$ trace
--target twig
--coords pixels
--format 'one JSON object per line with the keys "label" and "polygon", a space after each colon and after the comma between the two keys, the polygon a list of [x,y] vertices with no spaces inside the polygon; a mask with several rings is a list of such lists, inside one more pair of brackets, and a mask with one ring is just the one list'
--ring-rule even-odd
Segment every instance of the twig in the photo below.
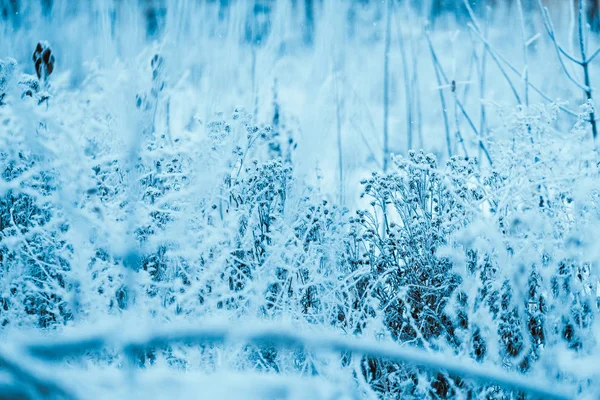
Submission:
{"label": "twig", "polygon": [[132,351],[155,347],[163,347],[177,343],[192,344],[201,344],[235,342],[241,341],[255,344],[297,348],[302,347],[324,350],[346,352],[418,366],[435,371],[441,370],[460,377],[486,383],[499,385],[505,388],[521,391],[541,398],[556,399],[571,399],[573,393],[569,388],[518,374],[510,373],[499,367],[479,363],[449,354],[432,353],[422,349],[399,346],[395,343],[386,343],[351,337],[344,337],[324,332],[299,333],[297,329],[290,329],[279,326],[248,326],[232,328],[224,324],[205,324],[201,327],[187,328],[169,328],[148,334],[108,336],[98,335],[83,336],[54,341],[47,339],[37,344],[31,344],[27,347],[31,353],[45,359],[56,360],[90,351],[99,351],[112,344]]}
{"label": "twig", "polygon": [[[522,102],[518,93],[518,92],[502,66],[496,54],[492,51],[489,52],[498,67],[503,76],[509,85],[519,105],[523,103]],[[478,23],[474,13],[472,9],[467,0],[462,0],[467,10],[473,25],[473,29],[475,29],[479,37],[481,33],[481,29]],[[486,43],[486,45],[489,51],[489,47]]]}
{"label": "twig", "polygon": [[412,83],[409,77],[408,65],[407,60],[407,55],[404,38],[398,22],[398,14],[396,14],[396,26],[397,38],[402,58],[402,67],[404,84],[407,122],[407,151],[413,149],[413,117],[411,95],[412,91],[411,87]]}
{"label": "twig", "polygon": [[[521,74],[510,62],[493,48],[487,39],[485,39],[473,24],[469,24],[469,28],[474,32],[478,39],[484,43],[490,54],[495,62],[501,61],[512,71],[516,74],[520,76]],[[549,102],[553,102],[553,100],[536,86],[530,82],[529,85],[531,89],[532,89],[545,100]],[[557,105],[561,110],[570,115],[576,118],[579,118],[579,114],[561,105]]]}
{"label": "twig", "polygon": [[386,23],[385,33],[384,56],[384,72],[383,105],[384,110],[383,121],[383,133],[384,139],[383,148],[383,171],[386,172],[387,170],[389,155],[389,57],[391,41],[391,24],[392,0],[387,0]]}
{"label": "twig", "polygon": [[[13,355],[14,352],[5,347],[0,347],[0,370],[4,369],[12,375],[18,380],[24,384],[30,385],[37,393],[45,398],[52,398],[75,399],[76,397],[49,377],[43,377],[43,372],[35,370],[24,365],[29,358],[25,354]],[[0,398],[2,398],[2,393],[0,393]]]}
{"label": "twig", "polygon": [[587,64],[591,63],[600,53],[600,48],[599,48],[584,62]]}
{"label": "twig", "polygon": [[343,171],[343,154],[342,137],[341,124],[342,126],[341,117],[341,109],[339,92],[338,77],[337,71],[334,71],[335,98],[336,104],[336,126],[337,140],[338,160],[338,164],[339,196],[339,204],[344,205],[344,196]]}
{"label": "twig", "polygon": [[[595,56],[589,58],[586,57],[586,50],[584,30],[585,20],[584,0],[579,0],[578,25],[578,31],[579,47],[581,59],[578,60],[571,56],[558,44],[554,28],[547,7],[544,7],[541,0],[538,0],[538,5],[541,11],[545,28],[555,48],[559,62],[564,72],[568,79],[584,92],[585,97],[588,103],[594,104],[589,71],[589,63]],[[570,73],[566,67],[562,58],[563,55],[573,62],[581,66],[583,70],[584,80],[584,84],[579,83]],[[597,135],[597,129],[595,113],[593,107],[589,119],[592,129],[592,136],[595,141]]]}
{"label": "twig", "polygon": [[412,64],[413,74],[412,79],[413,97],[413,101],[415,105],[418,123],[417,123],[419,143],[419,148],[424,148],[423,125],[423,121],[421,97],[420,92],[419,77],[418,73],[419,69],[418,66],[419,58],[416,53],[415,48],[415,41],[411,41],[410,47],[411,47]]}
{"label": "twig", "polygon": [[519,13],[520,23],[521,23],[522,45],[524,64],[524,71],[523,75],[524,81],[524,91],[525,105],[529,108],[529,75],[528,54],[527,41],[525,25],[525,20],[523,8],[521,0],[517,0],[517,4]]}
{"label": "twig", "polygon": [[[486,90],[486,85],[485,87],[487,68],[487,57],[488,51],[487,47],[483,44],[482,55],[481,68],[480,75],[481,73],[480,86],[480,98],[485,100]],[[479,132],[482,137],[485,137],[487,122],[487,118],[485,104],[483,101],[480,101],[480,128]],[[486,28],[484,34],[487,39],[488,36],[489,24],[486,24]],[[490,9],[486,8],[487,17],[489,20],[489,15]]]}
{"label": "twig", "polygon": [[[586,51],[585,40],[583,31],[584,21],[584,11],[583,4],[585,0],[580,0],[579,5],[579,21],[578,23],[579,39],[581,58],[582,60],[586,60]],[[592,94],[592,90],[590,82],[589,67],[589,62],[584,62],[584,64],[582,65],[584,73],[584,82],[586,87],[585,94],[587,100],[594,105]],[[597,130],[594,107],[593,106],[590,115],[590,121],[592,128],[592,134],[594,141],[597,137]]]}
{"label": "twig", "polygon": [[584,91],[588,90],[590,88],[580,84],[576,79],[572,77],[563,60],[561,54],[566,55],[567,58],[580,65],[582,65],[582,62],[570,56],[558,43],[555,35],[555,31],[552,23],[550,19],[548,9],[544,7],[540,0],[538,0],[538,4],[540,8],[542,14],[544,25],[554,47],[557,54],[557,57],[560,65],[567,78],[579,88]]}
{"label": "twig", "polygon": [[[488,151],[481,139],[478,131],[473,122],[466,111],[464,107],[456,95],[455,84],[451,86],[455,96],[455,100],[456,104],[461,110],[461,111],[466,118],[476,137],[478,142],[479,146],[484,153],[490,165],[494,164],[493,163]],[[445,84],[449,83],[448,79],[445,74],[433,47],[433,45],[428,34],[426,34],[430,50],[434,63],[439,71],[439,73],[443,79]]]}
{"label": "twig", "polygon": [[[439,90],[440,99],[444,121],[445,130],[446,136],[446,140],[448,155],[449,159],[453,155],[452,148],[451,138],[450,134],[448,114],[446,104],[445,97],[443,91]],[[438,86],[440,87],[442,86],[442,82],[439,69],[438,71],[437,63],[433,57],[433,48],[430,37],[428,32],[424,32],[428,42],[434,65],[434,69],[436,74],[436,78]]]}

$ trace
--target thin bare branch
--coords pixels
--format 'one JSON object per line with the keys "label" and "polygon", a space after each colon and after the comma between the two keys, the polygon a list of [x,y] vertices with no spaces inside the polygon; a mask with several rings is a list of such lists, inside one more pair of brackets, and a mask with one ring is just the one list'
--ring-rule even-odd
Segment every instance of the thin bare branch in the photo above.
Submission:
{"label": "thin bare branch", "polygon": [[[485,44],[490,53],[490,54],[495,61],[498,60],[502,61],[512,72],[520,76],[522,73],[509,62],[506,58],[496,51],[489,41],[482,36],[477,30],[473,24],[469,24],[470,29],[473,31],[478,38],[480,40]],[[529,86],[545,100],[549,102],[553,102],[554,101],[546,94],[535,85],[530,82]],[[578,118],[579,114],[576,112],[565,107],[561,105],[558,105],[559,109],[572,116]]]}
{"label": "thin bare branch", "polygon": [[297,330],[279,326],[249,326],[233,328],[224,324],[205,324],[201,327],[168,328],[144,334],[124,334],[122,329],[112,334],[102,335],[93,334],[54,340],[46,339],[35,344],[26,345],[31,354],[49,360],[56,360],[90,351],[98,351],[111,346],[117,346],[131,351],[156,347],[162,347],[178,343],[197,344],[240,342],[296,348],[298,347],[360,354],[366,356],[419,366],[434,371],[443,371],[468,379],[498,385],[548,399],[572,399],[573,391],[569,388],[543,381],[535,378],[507,372],[501,368],[463,359],[451,354],[431,353],[425,350],[403,346],[391,342],[387,343],[336,335],[325,332],[317,332],[302,333]]}

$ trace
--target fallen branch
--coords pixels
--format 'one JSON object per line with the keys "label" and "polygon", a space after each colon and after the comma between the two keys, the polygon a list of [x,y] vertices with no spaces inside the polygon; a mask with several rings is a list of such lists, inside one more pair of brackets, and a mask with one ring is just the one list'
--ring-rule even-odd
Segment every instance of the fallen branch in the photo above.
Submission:
{"label": "fallen branch", "polygon": [[[34,390],[36,394],[46,398],[71,399],[77,398],[61,385],[51,378],[40,368],[31,367],[36,362],[25,355],[3,346],[0,349],[0,370],[4,370],[11,374],[19,383],[19,392],[28,391],[27,389]],[[8,397],[10,393],[8,385],[6,391],[0,391],[0,399],[5,393]]]}
{"label": "fallen branch", "polygon": [[450,354],[433,353],[420,349],[400,346],[391,342],[386,343],[352,337],[344,337],[327,333],[301,333],[296,330],[277,326],[233,328],[225,324],[205,325],[198,328],[172,328],[157,330],[151,333],[131,334],[123,333],[99,334],[51,340],[45,337],[44,342],[23,344],[30,354],[41,359],[53,361],[93,351],[99,351],[108,347],[123,348],[126,352],[156,347],[160,348],[178,343],[187,345],[217,343],[240,342],[287,347],[305,347],[332,351],[349,352],[369,357],[385,359],[396,362],[422,367],[429,370],[442,371],[464,378],[484,383],[497,385],[547,399],[571,399],[573,391],[559,387],[555,384],[528,376],[508,372],[495,366],[482,364]]}

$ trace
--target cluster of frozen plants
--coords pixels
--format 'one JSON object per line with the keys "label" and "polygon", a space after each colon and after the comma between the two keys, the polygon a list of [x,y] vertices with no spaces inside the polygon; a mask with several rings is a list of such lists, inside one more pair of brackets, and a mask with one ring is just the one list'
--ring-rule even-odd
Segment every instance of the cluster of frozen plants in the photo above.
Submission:
{"label": "cluster of frozen plants", "polygon": [[[598,398],[600,252],[597,237],[600,220],[600,161],[595,146],[592,51],[576,55],[560,45],[549,12],[533,27],[522,24],[524,53],[509,61],[491,43],[479,9],[466,8],[472,42],[466,54],[452,55],[436,50],[436,31],[399,31],[390,37],[392,22],[410,11],[403,2],[389,1],[383,5],[366,3],[360,6],[380,13],[382,37],[367,39],[383,45],[370,52],[381,55],[384,89],[376,107],[385,119],[365,137],[383,137],[382,155],[365,140],[369,153],[357,168],[347,161],[362,156],[346,144],[364,120],[354,123],[358,94],[351,94],[348,54],[335,53],[321,91],[309,91],[332,125],[334,141],[304,131],[321,127],[285,104],[285,82],[260,80],[278,68],[264,71],[270,55],[282,51],[263,37],[278,26],[274,4],[252,9],[260,29],[243,28],[245,42],[226,41],[233,51],[249,50],[243,64],[251,73],[239,108],[218,114],[193,108],[195,78],[202,96],[220,96],[207,91],[206,75],[216,80],[227,59],[185,71],[172,65],[196,57],[186,42],[193,26],[143,39],[164,41],[162,50],[149,43],[126,62],[81,64],[82,54],[68,53],[76,75],[71,75],[50,42],[33,42],[20,54],[0,61],[0,399],[185,398],[330,399],[462,398],[467,399]],[[196,9],[186,2],[173,2],[163,24],[169,28],[169,12],[196,15],[218,9],[222,13],[202,47],[218,54],[219,33],[244,6],[236,3]],[[516,61],[531,66],[544,57],[562,60],[552,72],[560,86],[534,87],[535,67],[512,79],[508,74]],[[28,39],[27,29],[53,24],[46,14],[34,26],[3,19],[5,43]],[[324,17],[311,16],[315,36],[298,46],[319,46],[324,21],[339,13],[316,1]],[[465,86],[442,67],[451,56],[455,65],[467,59],[470,83]],[[394,126],[395,95],[405,76],[407,106]],[[393,79],[390,43],[400,45],[405,71]],[[533,51],[526,30],[539,28],[551,40]],[[327,146],[327,159],[317,166],[306,154]],[[421,110],[421,99],[443,105],[434,117]],[[569,103],[548,101],[548,87],[575,100]],[[431,68],[432,82],[416,75],[421,57]],[[167,50],[169,38],[181,40],[181,59]],[[107,17],[101,29],[109,38],[120,25]],[[120,11],[103,2],[94,19]],[[336,8],[353,11],[354,25],[358,11],[343,1]],[[419,88],[437,86],[430,100]],[[231,82],[225,98],[241,90]],[[401,150],[405,144],[434,150]],[[307,135],[319,141],[306,150]],[[93,50],[105,54],[99,38]],[[408,141],[392,138],[401,131]]]}

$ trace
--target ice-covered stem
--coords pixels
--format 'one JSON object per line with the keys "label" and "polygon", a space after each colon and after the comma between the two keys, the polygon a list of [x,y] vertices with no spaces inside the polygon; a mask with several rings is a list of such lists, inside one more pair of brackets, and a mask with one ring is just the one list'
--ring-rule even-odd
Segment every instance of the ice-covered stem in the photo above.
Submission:
{"label": "ice-covered stem", "polygon": [[528,54],[528,49],[525,25],[525,21],[524,12],[521,0],[517,0],[517,3],[521,28],[522,43],[522,47],[524,63],[524,70],[523,74],[524,86],[524,96],[525,104],[528,108],[529,104],[529,77]]}
{"label": "ice-covered stem", "polygon": [[[578,19],[578,36],[580,55],[580,59],[578,59],[568,53],[557,41],[555,30],[551,21],[548,9],[543,4],[541,0],[538,0],[538,5],[542,14],[543,23],[547,33],[555,49],[561,67],[567,78],[580,89],[584,92],[584,95],[588,103],[594,105],[593,92],[590,79],[589,66],[600,50],[599,48],[592,56],[588,58],[585,42],[584,28],[585,22],[585,0],[579,0]],[[576,64],[582,67],[584,79],[583,85],[571,75],[564,62],[563,57]],[[597,135],[597,125],[594,108],[592,107],[589,120],[592,130],[592,136],[595,141]]]}
{"label": "ice-covered stem", "polygon": [[392,0],[387,1],[384,51],[383,92],[383,168],[383,172],[387,171],[389,159],[389,57],[391,41],[391,24],[392,4]]}
{"label": "ice-covered stem", "polygon": [[[469,27],[474,34],[485,46],[488,50],[490,55],[496,64],[501,68],[500,62],[507,66],[512,72],[520,76],[521,72],[501,54],[490,43],[478,30],[474,24],[469,24]],[[545,93],[530,81],[528,86],[532,89],[541,97],[549,103],[554,103],[554,100],[552,99]],[[575,118],[579,118],[579,113],[572,110],[558,103],[557,107],[562,111]]]}
{"label": "ice-covered stem", "polygon": [[566,52],[558,43],[556,37],[555,30],[553,26],[550,18],[549,13],[547,8],[543,6],[541,0],[538,0],[538,4],[540,8],[541,13],[545,28],[548,34],[555,49],[559,63],[566,77],[574,84],[580,89],[585,91],[587,88],[574,78],[571,74],[563,61],[562,56],[564,56],[571,61],[582,66],[582,62],[573,57]]}
{"label": "ice-covered stem", "polygon": [[[590,60],[587,59],[586,54],[586,50],[584,34],[584,6],[585,0],[579,0],[579,15],[578,24],[579,44],[583,70],[584,74],[585,94],[588,103],[595,104],[593,98],[591,84],[590,82],[589,65]],[[592,134],[594,141],[597,137],[597,128],[594,107],[592,107],[590,115],[590,121],[592,129]]]}
{"label": "ice-covered stem", "polygon": [[[500,62],[498,55],[495,52],[491,51],[489,44],[485,40],[486,47],[490,52],[492,58],[500,70],[503,76],[509,85],[513,93],[518,104],[523,104],[517,90]],[[482,34],[482,30],[472,9],[469,4],[468,0],[463,0],[464,5],[468,12],[469,17],[472,22],[472,28],[477,34],[480,38]]]}
{"label": "ice-covered stem", "polygon": [[[485,84],[486,80],[487,64],[487,49],[485,45],[483,45],[481,68],[480,91],[480,95],[483,100],[485,98],[486,88]],[[481,102],[480,109],[480,132],[483,136],[486,129],[486,110],[484,102]],[[484,33],[487,38],[487,31],[490,25],[486,24],[486,30]]]}
{"label": "ice-covered stem", "polygon": [[400,24],[396,23],[398,42],[402,58],[402,66],[404,85],[405,93],[407,133],[407,151],[413,149],[413,126],[414,120],[413,116],[412,93],[412,84],[409,72],[407,54],[403,33],[400,28]]}
{"label": "ice-covered stem", "polygon": [[152,84],[151,95],[154,101],[153,107],[152,126],[152,132],[156,132],[156,119],[158,108],[159,98],[159,94],[163,91],[165,87],[164,76],[164,61],[163,57],[156,53],[151,60],[152,76]]}
{"label": "ice-covered stem", "polygon": [[[438,58],[428,33],[426,36],[434,65],[434,69],[436,70],[436,74],[439,74],[438,81],[441,90],[442,85],[450,85],[454,95],[455,103],[458,107],[476,136],[479,147],[483,152],[490,165],[493,164],[491,157],[485,145],[482,140],[478,131],[469,115],[461,102],[456,95],[456,85],[455,81],[450,82],[448,79]],[[445,113],[445,105],[443,102],[444,111]]]}
{"label": "ice-covered stem", "polygon": [[[487,63],[487,58],[488,50],[485,44],[482,44],[481,59],[477,57],[475,38],[473,36],[473,32],[469,31],[470,38],[474,49],[474,53],[476,60],[476,65],[479,78],[479,99],[486,99],[486,85]],[[487,124],[486,107],[484,102],[480,100],[480,118],[479,131],[483,138],[484,137]],[[485,30],[483,33],[486,38],[488,37],[489,24],[485,23]],[[481,159],[482,152],[479,148],[479,159]],[[490,7],[486,7],[486,13],[490,12]],[[486,20],[488,19],[488,15],[486,14]],[[527,82],[528,86],[529,82]]]}
{"label": "ice-covered stem", "polygon": [[[440,99],[445,128],[447,149],[449,158],[453,156],[451,138],[449,126],[449,120],[448,115],[445,98],[443,91],[439,90]],[[437,67],[437,64],[434,59],[434,69],[436,76],[437,83],[438,87],[442,87],[442,82],[441,78],[440,73]],[[428,32],[425,33],[429,45],[431,51],[432,49],[431,41]],[[432,58],[433,60],[433,53]]]}
{"label": "ice-covered stem", "polygon": [[411,47],[412,67],[413,74],[412,77],[412,87],[413,91],[411,99],[411,105],[413,101],[414,102],[417,124],[417,129],[419,141],[419,148],[424,148],[423,125],[423,117],[422,112],[420,88],[419,77],[418,73],[419,69],[418,66],[419,58],[417,54],[416,47],[417,47],[414,42],[411,42],[410,49]]}
{"label": "ice-covered stem", "polygon": [[274,345],[284,347],[298,347],[359,354],[364,356],[423,367],[429,370],[441,370],[456,376],[481,382],[495,384],[505,388],[520,391],[537,397],[551,399],[571,399],[571,391],[565,387],[518,374],[510,373],[499,367],[475,362],[454,355],[429,352],[423,349],[413,348],[396,344],[341,336],[324,332],[303,333],[295,329],[273,325],[234,327],[224,324],[214,324],[206,323],[199,327],[175,327],[132,335],[121,329],[113,334],[93,334],[56,340],[46,338],[38,343],[27,346],[28,351],[39,358],[47,360],[58,360],[92,351],[99,351],[114,345],[129,350],[168,346],[178,343],[192,344],[221,343],[236,341],[265,345]]}
{"label": "ice-covered stem", "polygon": [[336,127],[337,139],[338,161],[338,166],[339,204],[344,205],[344,200],[343,159],[342,127],[341,114],[341,98],[340,100],[338,77],[337,71],[334,71],[335,96],[336,106]]}

